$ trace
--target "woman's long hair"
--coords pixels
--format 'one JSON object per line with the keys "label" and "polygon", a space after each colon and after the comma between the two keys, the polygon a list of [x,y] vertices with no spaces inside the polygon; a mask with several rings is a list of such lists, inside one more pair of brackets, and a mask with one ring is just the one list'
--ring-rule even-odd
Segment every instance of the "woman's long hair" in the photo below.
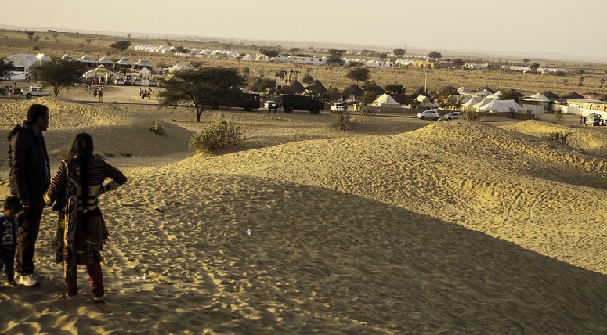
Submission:
{"label": "woman's long hair", "polygon": [[[78,199],[83,206],[85,211],[83,213],[86,219],[88,205],[89,191],[89,161],[93,156],[93,141],[91,136],[86,133],[78,133],[75,139],[69,154],[70,159],[76,159],[78,171],[78,181],[81,191],[82,192],[78,195]],[[85,222],[84,228],[88,233],[87,225]]]}

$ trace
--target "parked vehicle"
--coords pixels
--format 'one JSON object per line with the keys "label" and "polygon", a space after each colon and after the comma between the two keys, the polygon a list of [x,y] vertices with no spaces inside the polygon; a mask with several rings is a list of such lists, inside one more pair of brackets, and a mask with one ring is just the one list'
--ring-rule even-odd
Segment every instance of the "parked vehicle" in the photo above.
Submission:
{"label": "parked vehicle", "polygon": [[429,119],[433,120],[438,121],[440,117],[438,110],[434,109],[430,109],[419,113],[417,113],[417,117],[421,119],[422,120]]}
{"label": "parked vehicle", "polygon": [[333,103],[330,108],[331,110],[331,112],[344,111],[348,110],[347,109],[347,105],[344,103]]}
{"label": "parked vehicle", "polygon": [[446,114],[443,116],[443,120],[447,121],[452,120],[457,120],[461,115],[461,113],[459,112],[453,112]]}
{"label": "parked vehicle", "polygon": [[270,100],[269,100],[265,102],[264,107],[264,108],[268,109],[269,112],[276,112],[277,108],[278,110],[278,106],[277,102]]}
{"label": "parked vehicle", "polygon": [[599,115],[597,114],[591,113],[593,114],[588,115],[585,120],[585,125],[598,126],[599,126],[603,125],[603,121]]}
{"label": "parked vehicle", "polygon": [[246,111],[251,111],[254,109],[260,109],[260,97],[258,93],[254,93],[241,91],[239,99],[234,99],[229,101],[225,101],[219,105],[212,106],[213,109],[219,109],[220,106],[227,107],[238,107],[242,108]]}
{"label": "parked vehicle", "polygon": [[49,92],[43,91],[41,87],[35,86],[29,86],[28,90],[23,90],[23,95],[29,99],[30,99],[35,96],[49,96],[52,94]]}
{"label": "parked vehicle", "polygon": [[122,78],[117,78],[114,82],[115,85],[125,85],[125,80]]}
{"label": "parked vehicle", "polygon": [[281,95],[282,105],[285,113],[290,113],[294,110],[305,110],[309,111],[313,114],[317,114],[324,109],[324,102],[322,97],[317,97],[302,95]]}

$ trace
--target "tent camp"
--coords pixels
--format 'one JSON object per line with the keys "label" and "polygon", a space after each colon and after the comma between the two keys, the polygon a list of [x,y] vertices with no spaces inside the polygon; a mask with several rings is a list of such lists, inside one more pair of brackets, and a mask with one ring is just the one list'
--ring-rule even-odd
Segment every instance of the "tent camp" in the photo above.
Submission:
{"label": "tent camp", "polygon": [[479,107],[479,111],[488,111],[491,113],[497,113],[516,112],[520,112],[526,110],[518,104],[512,99],[508,100],[494,100],[489,103]]}
{"label": "tent camp", "polygon": [[380,95],[376,100],[371,103],[372,106],[387,107],[395,107],[400,108],[400,104],[393,99],[390,95],[384,93],[384,94]]}

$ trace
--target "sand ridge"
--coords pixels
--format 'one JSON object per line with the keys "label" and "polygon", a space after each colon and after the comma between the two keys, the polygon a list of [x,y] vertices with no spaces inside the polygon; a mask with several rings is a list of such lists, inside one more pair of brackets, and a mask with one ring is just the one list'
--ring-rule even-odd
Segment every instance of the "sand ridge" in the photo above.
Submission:
{"label": "sand ridge", "polygon": [[[355,131],[340,133],[329,129],[330,115],[242,113],[238,111],[226,111],[246,126],[246,141],[217,155],[193,155],[182,141],[202,125],[186,121],[192,112],[175,110],[168,116],[154,106],[127,105],[122,113],[108,103],[95,112],[113,120],[90,129],[110,134],[99,139],[112,151],[142,152],[140,157],[105,157],[121,168],[131,180],[125,187],[103,196],[102,208],[113,235],[103,256],[108,306],[96,306],[86,301],[88,290],[83,272],[80,276],[81,300],[72,303],[51,297],[63,288],[60,266],[53,264],[49,244],[57,214],[45,211],[37,258],[47,283],[39,288],[0,288],[0,301],[5,308],[0,331],[10,334],[62,331],[66,333],[301,334],[417,334],[424,333],[481,334],[491,333],[524,334],[599,333],[607,331],[607,279],[605,210],[605,161],[601,155],[541,139],[544,123],[525,122],[497,127],[488,123],[448,122],[433,123],[403,118],[379,119],[355,125]],[[57,127],[46,134],[52,148],[58,148],[74,129]],[[144,134],[156,118],[166,123],[170,140]],[[121,126],[131,130],[132,139],[126,142]],[[70,115],[57,110],[56,123]],[[597,131],[580,127],[573,130],[583,133]]]}

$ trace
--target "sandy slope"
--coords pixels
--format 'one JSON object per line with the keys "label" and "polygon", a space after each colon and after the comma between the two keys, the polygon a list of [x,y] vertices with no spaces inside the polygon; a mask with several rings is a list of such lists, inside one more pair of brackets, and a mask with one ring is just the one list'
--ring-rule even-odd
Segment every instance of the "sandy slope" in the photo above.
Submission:
{"label": "sandy slope", "polygon": [[[40,271],[50,278],[39,288],[0,288],[0,300],[4,311],[0,321],[0,332],[9,333],[126,333],[293,334],[327,334],[594,334],[607,332],[607,292],[606,163],[599,144],[607,129],[564,127],[576,139],[569,147],[542,139],[542,135],[558,126],[533,121],[501,125],[460,122],[432,123],[403,118],[378,118],[354,125],[354,131],[343,133],[328,129],[331,115],[228,112],[245,127],[246,141],[215,156],[189,156],[186,139],[201,126],[190,121],[194,116],[187,110],[163,111],[141,104],[75,104],[49,99],[54,106],[53,120],[47,136],[50,149],[59,152],[79,130],[90,131],[110,163],[120,166],[131,179],[127,186],[104,197],[102,207],[113,232],[104,261],[108,306],[89,304],[84,274],[80,275],[82,299],[72,303],[51,298],[62,289],[61,268],[53,263],[48,246],[56,214],[46,211],[38,256]],[[1,125],[15,122],[14,110],[25,105],[0,104]],[[162,120],[168,136],[158,136],[147,130],[156,118]],[[121,157],[124,152],[137,157]]]}

